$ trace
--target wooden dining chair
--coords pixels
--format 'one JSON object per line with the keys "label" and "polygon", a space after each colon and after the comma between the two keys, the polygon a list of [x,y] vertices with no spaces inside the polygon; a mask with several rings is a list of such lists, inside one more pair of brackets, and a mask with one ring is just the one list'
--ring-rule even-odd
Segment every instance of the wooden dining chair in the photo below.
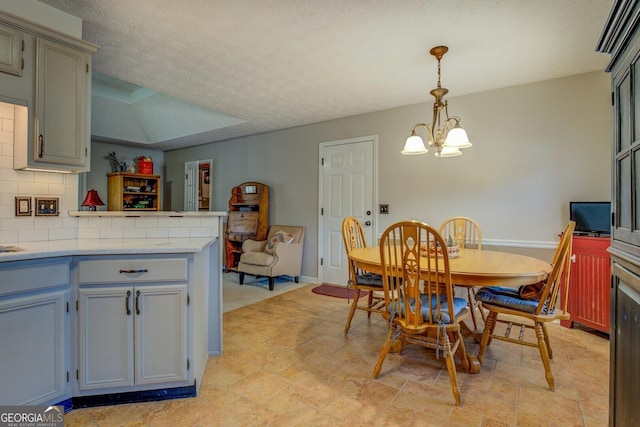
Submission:
{"label": "wooden dining chair", "polygon": [[[443,221],[439,228],[439,232],[444,239],[448,239],[450,235],[456,244],[462,249],[467,248],[482,250],[482,232],[478,223],[473,219],[466,217],[458,216],[449,218]],[[472,322],[475,330],[478,330],[478,322],[476,318],[476,310],[479,312],[484,322],[486,317],[484,312],[475,299],[475,295],[480,286],[470,287],[466,287],[467,293],[467,298],[470,309]]]}
{"label": "wooden dining chair", "polygon": [[[482,337],[478,357],[482,363],[485,351],[492,339],[538,348],[544,367],[549,390],[554,391],[554,378],[549,365],[553,355],[546,323],[558,320],[566,320],[571,319],[567,309],[572,242],[572,237],[576,222],[569,221],[562,235],[553,258],[551,272],[545,281],[535,284],[522,286],[518,289],[505,288],[496,286],[482,287],[477,294],[477,298],[488,312]],[[506,332],[502,334],[495,334],[496,323],[503,323],[507,325]],[[526,329],[534,329],[536,340],[528,339],[525,335]],[[565,294],[558,305],[558,296],[563,287]],[[510,338],[510,332],[518,330],[518,338]]]}
{"label": "wooden dining chair", "polygon": [[[361,223],[354,216],[347,216],[342,223],[342,234],[347,256],[347,260],[349,267],[349,272],[348,289],[353,289],[354,293],[344,331],[346,335],[349,331],[352,319],[356,310],[363,310],[368,312],[368,317],[370,317],[372,312],[381,313],[384,306],[384,300],[381,295],[383,288],[381,275],[365,271],[356,266],[348,257],[352,250],[358,248],[363,248],[367,246],[366,240]],[[360,291],[366,291],[368,292],[366,305],[359,305],[360,297]]]}
{"label": "wooden dining chair", "polygon": [[438,231],[424,223],[416,221],[404,221],[392,225],[383,233],[380,245],[380,254],[386,311],[382,314],[388,323],[388,332],[373,373],[374,379],[379,375],[384,361],[393,344],[398,343],[393,349],[401,352],[406,342],[435,350],[437,356],[442,355],[445,359],[456,404],[460,405],[460,392],[458,387],[454,354],[458,356],[465,371],[474,373],[479,371],[480,365],[475,357],[467,354],[460,330],[460,321],[468,315],[467,302],[464,298],[455,298],[453,294],[448,254],[446,250],[440,255],[421,254],[420,244],[447,246]]}

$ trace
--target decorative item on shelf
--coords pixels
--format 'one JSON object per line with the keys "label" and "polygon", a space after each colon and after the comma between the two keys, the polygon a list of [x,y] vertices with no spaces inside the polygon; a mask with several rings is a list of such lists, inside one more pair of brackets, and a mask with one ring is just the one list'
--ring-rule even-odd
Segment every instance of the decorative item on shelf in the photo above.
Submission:
{"label": "decorative item on shelf", "polygon": [[126,170],[126,162],[122,161],[119,160],[115,152],[111,152],[106,156],[103,158],[108,159],[111,167],[111,171],[114,172],[122,172]]}
{"label": "decorative item on shelf", "polygon": [[[427,130],[429,138],[429,146],[435,147],[436,151],[435,156],[439,158],[444,157],[453,157],[463,153],[459,149],[469,147],[472,145],[469,140],[466,132],[460,125],[460,118],[456,116],[449,116],[448,111],[448,101],[442,99],[448,93],[448,89],[442,88],[440,80],[441,72],[440,63],[441,59],[448,50],[448,46],[436,46],[430,50],[430,54],[437,58],[438,64],[438,76],[437,87],[429,92],[434,96],[435,100],[433,108],[432,124],[421,123],[415,124],[411,129],[411,136],[407,139],[401,154],[406,155],[417,155],[424,154],[428,152],[421,137],[415,132],[418,128],[423,127]],[[444,109],[445,116],[444,121],[441,117],[441,111]]]}
{"label": "decorative item on shelf", "polygon": [[138,169],[138,173],[143,174],[149,175],[153,174],[153,162],[151,157],[149,156],[141,156],[137,158]]}
{"label": "decorative item on shelf", "polygon": [[100,197],[95,189],[90,189],[87,193],[84,200],[80,206],[88,207],[90,211],[96,211],[96,206],[103,206],[104,204]]}
{"label": "decorative item on shelf", "polygon": [[36,209],[35,214],[37,216],[58,216],[59,214],[58,206],[59,198],[40,198],[36,197],[35,200]]}

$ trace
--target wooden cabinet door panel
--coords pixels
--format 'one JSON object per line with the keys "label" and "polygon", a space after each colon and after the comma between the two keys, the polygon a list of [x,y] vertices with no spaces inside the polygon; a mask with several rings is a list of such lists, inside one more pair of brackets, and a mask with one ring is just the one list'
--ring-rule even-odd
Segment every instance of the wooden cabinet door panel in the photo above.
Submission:
{"label": "wooden cabinet door panel", "polygon": [[116,287],[107,286],[99,288],[78,289],[79,305],[78,321],[79,325],[79,378],[81,390],[127,386],[132,386],[134,382],[133,367],[133,324],[134,320],[133,295],[133,287]]}
{"label": "wooden cabinet door panel", "polygon": [[148,384],[187,380],[187,284],[180,285],[165,285],[140,287],[135,289],[135,370],[136,384]]}
{"label": "wooden cabinet door panel", "polygon": [[44,292],[24,297],[6,299],[0,303],[0,333],[3,343],[0,347],[0,381],[0,401],[4,405],[37,405],[63,397],[66,392],[67,353],[66,326],[66,310],[67,290],[57,290]]}

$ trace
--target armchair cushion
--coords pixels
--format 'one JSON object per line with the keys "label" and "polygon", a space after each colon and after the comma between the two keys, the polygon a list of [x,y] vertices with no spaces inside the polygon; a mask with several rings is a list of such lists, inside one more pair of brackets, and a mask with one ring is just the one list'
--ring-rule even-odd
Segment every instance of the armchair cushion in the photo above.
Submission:
{"label": "armchair cushion", "polygon": [[248,239],[243,242],[242,246],[242,250],[244,253],[259,252],[264,252],[265,250],[267,241],[265,240],[261,241],[251,240],[253,239]]}
{"label": "armchair cushion", "polygon": [[257,266],[269,266],[274,263],[275,258],[274,256],[264,251],[258,251],[256,252],[246,252],[242,254],[242,261],[245,263]]}

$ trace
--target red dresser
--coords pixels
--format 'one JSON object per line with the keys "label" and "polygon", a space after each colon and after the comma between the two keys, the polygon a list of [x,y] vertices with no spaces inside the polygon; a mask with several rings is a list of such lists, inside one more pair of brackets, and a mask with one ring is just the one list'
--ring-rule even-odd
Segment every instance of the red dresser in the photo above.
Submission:
{"label": "red dresser", "polygon": [[[610,245],[610,237],[573,236],[573,253],[570,277],[570,284],[568,300],[568,310],[571,315],[571,319],[567,321],[561,321],[562,326],[573,327],[574,322],[606,333],[610,333],[610,261],[607,249]],[[564,297],[564,290],[561,296]]]}

